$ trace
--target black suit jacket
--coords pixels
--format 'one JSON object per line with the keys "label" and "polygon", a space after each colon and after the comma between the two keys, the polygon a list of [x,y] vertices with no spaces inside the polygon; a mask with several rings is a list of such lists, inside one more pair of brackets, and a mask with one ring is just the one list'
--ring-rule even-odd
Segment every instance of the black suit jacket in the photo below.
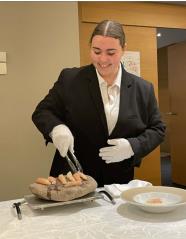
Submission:
{"label": "black suit jacket", "polygon": [[[93,65],[83,66],[79,68],[63,69],[57,81],[47,95],[38,105],[32,117],[34,123],[43,135],[47,142],[51,142],[50,133],[54,127],[60,124],[64,124],[69,127],[74,137],[74,147],[75,153],[82,165],[85,173],[94,177],[100,186],[112,183],[125,183],[131,180],[133,176],[133,166],[140,166],[141,159],[149,153],[161,143],[164,137],[165,131],[165,126],[161,120],[152,84],[136,76],[125,71],[122,65],[122,75],[120,97],[120,106],[118,119],[115,127],[109,137],[105,113],[98,81],[95,69]],[[106,146],[108,138],[124,138],[128,139],[134,152],[134,156],[131,158],[118,163],[107,164],[98,156],[99,149]],[[66,166],[65,160],[61,160],[61,156],[56,150],[50,174],[56,176],[62,172],[68,170]]]}

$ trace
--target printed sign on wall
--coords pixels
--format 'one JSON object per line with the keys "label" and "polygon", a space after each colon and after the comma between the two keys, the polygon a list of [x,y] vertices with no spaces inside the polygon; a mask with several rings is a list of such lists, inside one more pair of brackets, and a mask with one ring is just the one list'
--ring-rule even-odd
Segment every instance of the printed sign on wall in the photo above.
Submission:
{"label": "printed sign on wall", "polygon": [[125,51],[123,56],[121,60],[124,66],[125,70],[135,75],[140,76],[140,52],[134,51]]}

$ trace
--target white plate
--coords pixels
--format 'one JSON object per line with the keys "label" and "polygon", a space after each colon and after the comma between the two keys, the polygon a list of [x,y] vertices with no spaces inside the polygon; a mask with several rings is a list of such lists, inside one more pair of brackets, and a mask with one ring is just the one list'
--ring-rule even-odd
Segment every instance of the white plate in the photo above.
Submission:
{"label": "white plate", "polygon": [[182,205],[186,204],[186,190],[178,188],[171,187],[157,186],[151,186],[147,187],[133,188],[125,191],[121,194],[121,198],[131,204],[133,204],[145,211],[153,213],[159,213],[168,212],[173,210]]}

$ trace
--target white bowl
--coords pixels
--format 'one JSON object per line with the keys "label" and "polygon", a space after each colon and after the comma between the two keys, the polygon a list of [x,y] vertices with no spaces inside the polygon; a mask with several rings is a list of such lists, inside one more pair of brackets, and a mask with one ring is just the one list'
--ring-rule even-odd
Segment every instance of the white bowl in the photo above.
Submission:
{"label": "white bowl", "polygon": [[180,202],[181,202],[182,198],[181,196],[174,194],[170,193],[158,192],[147,192],[145,193],[140,193],[134,196],[133,200],[138,203],[150,205],[157,206],[164,205],[164,206],[176,204]]}
{"label": "white bowl", "polygon": [[159,213],[168,212],[173,210],[182,205],[186,204],[186,190],[178,188],[171,187],[157,186],[150,186],[148,187],[133,188],[125,191],[121,194],[121,198],[129,203],[134,205],[140,208],[145,211],[153,213]]}

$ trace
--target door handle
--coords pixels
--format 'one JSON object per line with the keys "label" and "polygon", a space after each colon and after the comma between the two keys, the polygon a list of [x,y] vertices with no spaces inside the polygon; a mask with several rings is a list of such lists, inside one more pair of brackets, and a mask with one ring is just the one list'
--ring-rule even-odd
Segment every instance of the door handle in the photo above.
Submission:
{"label": "door handle", "polygon": [[166,112],[165,115],[172,115],[174,116],[179,115],[175,112]]}

